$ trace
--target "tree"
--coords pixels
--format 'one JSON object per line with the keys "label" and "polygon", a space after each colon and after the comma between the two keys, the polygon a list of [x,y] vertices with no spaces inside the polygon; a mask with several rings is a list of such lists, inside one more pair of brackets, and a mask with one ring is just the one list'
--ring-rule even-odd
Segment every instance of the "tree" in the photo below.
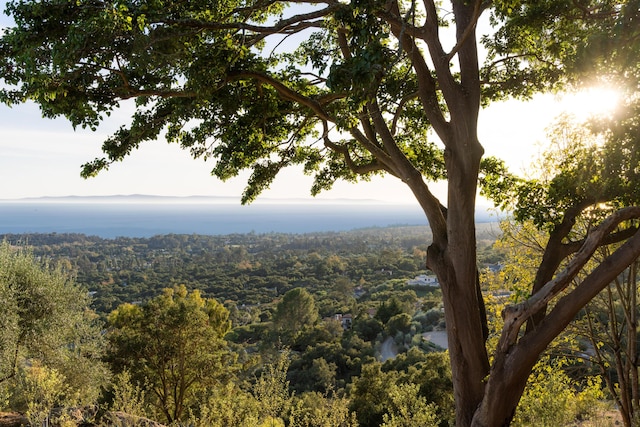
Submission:
{"label": "tree", "polygon": [[296,401],[292,408],[291,414],[289,418],[289,425],[293,427],[357,427],[358,424],[354,413],[349,411],[347,398],[341,397],[334,395],[321,394],[317,392],[309,392],[301,395]]}
{"label": "tree", "polygon": [[391,402],[391,407],[389,413],[384,414],[382,427],[408,427],[417,425],[427,427],[437,427],[439,424],[436,414],[436,408],[433,403],[428,404],[423,396],[419,396],[419,389],[418,385],[409,383],[400,385],[395,384],[390,387],[389,394],[389,398]]}
{"label": "tree", "polygon": [[[289,382],[286,380],[288,368],[290,363],[288,352],[281,352],[273,363],[266,364],[261,375],[257,380],[253,388],[254,396],[259,403],[261,420],[271,420],[274,424],[276,419],[281,421],[283,414],[289,410],[292,402],[292,397],[289,388]],[[271,425],[272,423],[265,422],[265,425]]]}
{"label": "tree", "polygon": [[281,301],[277,304],[273,319],[274,327],[276,331],[284,339],[286,344],[291,344],[293,339],[301,333],[305,328],[312,327],[318,319],[318,313],[313,296],[303,288],[295,288],[285,293]]}
{"label": "tree", "polygon": [[610,394],[615,402],[625,426],[629,427],[636,424],[640,418],[640,386],[638,376],[638,342],[637,319],[639,309],[637,303],[638,294],[637,283],[638,260],[617,278],[599,296],[589,303],[574,330],[578,334],[587,339],[592,350],[585,355],[591,363],[597,366]]}
{"label": "tree", "polygon": [[[58,403],[83,404],[94,402],[100,391],[100,387],[106,378],[106,370],[100,360],[103,351],[100,330],[95,314],[89,309],[90,301],[87,292],[60,271],[40,262],[26,248],[14,247],[3,241],[0,245],[0,343],[0,386],[6,386],[13,392],[12,401],[30,403],[15,384],[15,380],[26,368],[31,367],[25,375],[33,374],[34,381],[44,378],[48,381],[62,385],[51,396],[55,395],[55,402],[49,398],[48,404]],[[15,409],[26,410],[26,406]]]}
{"label": "tree", "polygon": [[226,347],[223,338],[230,328],[227,310],[215,300],[202,298],[198,291],[188,292],[183,285],[174,289],[165,289],[163,294],[143,305],[123,304],[108,316],[109,330],[107,336],[110,346],[106,357],[116,372],[128,371],[135,386],[144,388],[147,396],[168,423],[183,420],[188,409],[199,403],[198,394],[208,387],[214,387],[231,375],[233,359]]}
{"label": "tree", "polygon": [[[0,42],[0,67],[5,85],[0,96],[6,104],[33,100],[39,104],[45,117],[66,116],[74,126],[97,127],[100,121],[126,100],[136,100],[136,111],[130,123],[104,142],[105,156],[84,165],[82,175],[89,177],[119,161],[144,142],[164,135],[198,157],[214,160],[213,174],[225,180],[245,169],[253,170],[241,200],[248,203],[270,184],[282,168],[298,164],[315,177],[312,194],[328,188],[338,179],[352,181],[386,173],[406,183],[423,209],[434,238],[427,251],[427,267],[434,271],[442,288],[456,403],[457,425],[499,425],[509,423],[534,363],[547,344],[570,322],[579,309],[640,253],[640,237],[630,227],[624,235],[613,230],[640,215],[639,207],[613,211],[585,240],[586,247],[578,253],[579,241],[565,247],[575,217],[601,201],[584,199],[572,205],[543,205],[557,214],[547,226],[554,230],[532,291],[532,299],[506,310],[504,336],[491,360],[486,350],[487,325],[476,260],[474,213],[478,181],[495,188],[508,183],[503,165],[494,159],[484,159],[476,128],[481,105],[511,95],[526,97],[537,91],[551,89],[585,79],[586,71],[612,74],[637,83],[637,66],[625,67],[625,58],[638,58],[638,1],[510,1],[460,0],[423,2],[387,0],[269,2],[251,1],[162,3],[153,1],[75,2],[56,0],[44,3],[32,1],[11,1],[6,8],[17,24],[5,31]],[[548,312],[542,309],[577,272],[596,247],[613,239],[627,242],[587,276],[582,286]],[[480,18],[489,13],[493,30],[482,39],[489,51],[484,67],[479,66],[478,37]],[[448,185],[446,205],[435,197],[428,182],[446,178]],[[629,115],[623,136],[635,141],[636,116]],[[576,261],[568,271],[558,275],[559,260],[575,254]],[[519,333],[526,320],[535,314],[524,337]]]}

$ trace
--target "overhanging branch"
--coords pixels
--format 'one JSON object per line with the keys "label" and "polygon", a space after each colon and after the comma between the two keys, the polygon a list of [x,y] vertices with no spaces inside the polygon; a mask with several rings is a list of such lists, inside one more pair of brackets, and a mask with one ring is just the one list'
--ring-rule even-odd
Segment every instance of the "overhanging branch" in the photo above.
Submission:
{"label": "overhanging branch", "polygon": [[285,84],[266,74],[253,71],[231,71],[228,75],[229,78],[234,79],[250,78],[270,85],[284,98],[298,103],[311,109],[318,118],[330,122],[334,122],[334,120],[322,107],[317,101],[307,97],[286,86]]}

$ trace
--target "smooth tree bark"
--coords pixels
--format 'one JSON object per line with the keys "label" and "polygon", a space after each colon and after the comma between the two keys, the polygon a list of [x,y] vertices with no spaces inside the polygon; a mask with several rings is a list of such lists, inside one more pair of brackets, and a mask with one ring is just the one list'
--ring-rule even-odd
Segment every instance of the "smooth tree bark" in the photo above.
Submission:
{"label": "smooth tree bark", "polygon": [[[635,231],[618,234],[617,229],[640,217],[640,207],[615,211],[581,243],[568,241],[577,215],[585,214],[599,199],[556,206],[557,219],[529,300],[505,309],[505,325],[491,365],[487,349],[487,321],[476,260],[475,209],[479,181],[495,183],[494,194],[512,181],[501,179],[504,169],[496,160],[483,159],[484,150],[478,138],[478,121],[481,104],[510,95],[528,96],[564,81],[574,58],[557,48],[550,36],[565,37],[567,44],[580,42],[589,25],[601,28],[628,12],[627,2],[548,2],[463,0],[422,2],[309,0],[288,2],[289,8],[278,1],[116,2],[58,0],[49,2],[10,2],[7,10],[17,23],[0,38],[1,100],[8,104],[32,100],[40,104],[44,117],[66,116],[74,126],[94,127],[123,100],[136,99],[138,108],[129,126],[121,128],[102,146],[106,156],[84,165],[83,176],[89,177],[122,160],[142,143],[163,136],[199,157],[215,161],[212,174],[224,180],[246,169],[253,170],[242,200],[249,203],[269,185],[283,167],[299,165],[315,177],[313,194],[329,188],[337,180],[388,174],[407,184],[424,212],[433,235],[425,263],[437,276],[443,291],[458,427],[509,425],[532,367],[546,347],[571,321],[577,312],[640,254],[640,237]],[[625,242],[571,291],[566,287],[584,266],[598,246],[614,241]],[[497,38],[488,44],[491,52],[482,70],[479,63],[478,25],[482,16],[492,12]],[[428,183],[444,178],[448,185],[446,202],[435,198]],[[526,24],[534,28],[532,40],[510,36]],[[294,54],[278,50],[296,35],[300,41]],[[542,25],[559,25],[558,32],[543,30]],[[572,256],[564,271],[557,270]],[[523,325],[532,318],[526,334]]]}

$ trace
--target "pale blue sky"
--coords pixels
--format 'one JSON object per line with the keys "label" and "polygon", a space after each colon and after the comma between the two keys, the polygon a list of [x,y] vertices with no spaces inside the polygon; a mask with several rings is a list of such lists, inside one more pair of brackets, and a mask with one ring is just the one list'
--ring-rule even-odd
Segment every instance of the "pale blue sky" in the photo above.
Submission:
{"label": "pale blue sky", "polygon": [[[101,155],[100,148],[102,141],[121,124],[126,123],[127,112],[118,112],[95,132],[74,129],[63,119],[54,120],[42,119],[36,105],[22,105],[11,108],[0,106],[0,199],[10,199],[46,196],[140,194],[185,196],[194,195],[240,196],[246,176],[223,183],[210,176],[211,165],[191,158],[188,153],[162,140],[145,144],[124,162],[115,165],[95,178],[84,180],[79,175],[81,164]],[[582,115],[593,107],[607,105],[605,101],[592,94],[579,97],[573,96],[563,100],[551,95],[539,96],[527,103],[511,101],[491,105],[480,117],[479,134],[487,154],[504,158],[515,171],[527,166],[539,150],[544,137],[544,129],[563,111],[570,110]],[[338,183],[333,190],[323,193],[320,197],[333,199],[338,198],[373,199],[397,203],[413,203],[413,197],[405,185],[390,177],[357,184]],[[262,197],[269,198],[308,198],[312,178],[303,176],[299,169],[284,172]],[[1,15],[0,26],[8,25],[8,17]],[[443,197],[443,185],[435,192]],[[0,0],[0,8],[4,8],[4,1]]]}

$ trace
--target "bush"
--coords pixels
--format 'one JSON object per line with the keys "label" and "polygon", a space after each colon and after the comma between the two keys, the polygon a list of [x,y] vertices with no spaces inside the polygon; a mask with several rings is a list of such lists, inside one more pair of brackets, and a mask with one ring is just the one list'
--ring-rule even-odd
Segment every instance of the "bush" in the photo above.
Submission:
{"label": "bush", "polygon": [[600,401],[604,398],[599,379],[590,377],[583,388],[577,389],[575,385],[562,369],[562,363],[557,361],[551,362],[547,359],[543,359],[536,365],[518,406],[513,424],[520,426],[553,427],[569,424],[578,419],[590,418],[600,405]]}

